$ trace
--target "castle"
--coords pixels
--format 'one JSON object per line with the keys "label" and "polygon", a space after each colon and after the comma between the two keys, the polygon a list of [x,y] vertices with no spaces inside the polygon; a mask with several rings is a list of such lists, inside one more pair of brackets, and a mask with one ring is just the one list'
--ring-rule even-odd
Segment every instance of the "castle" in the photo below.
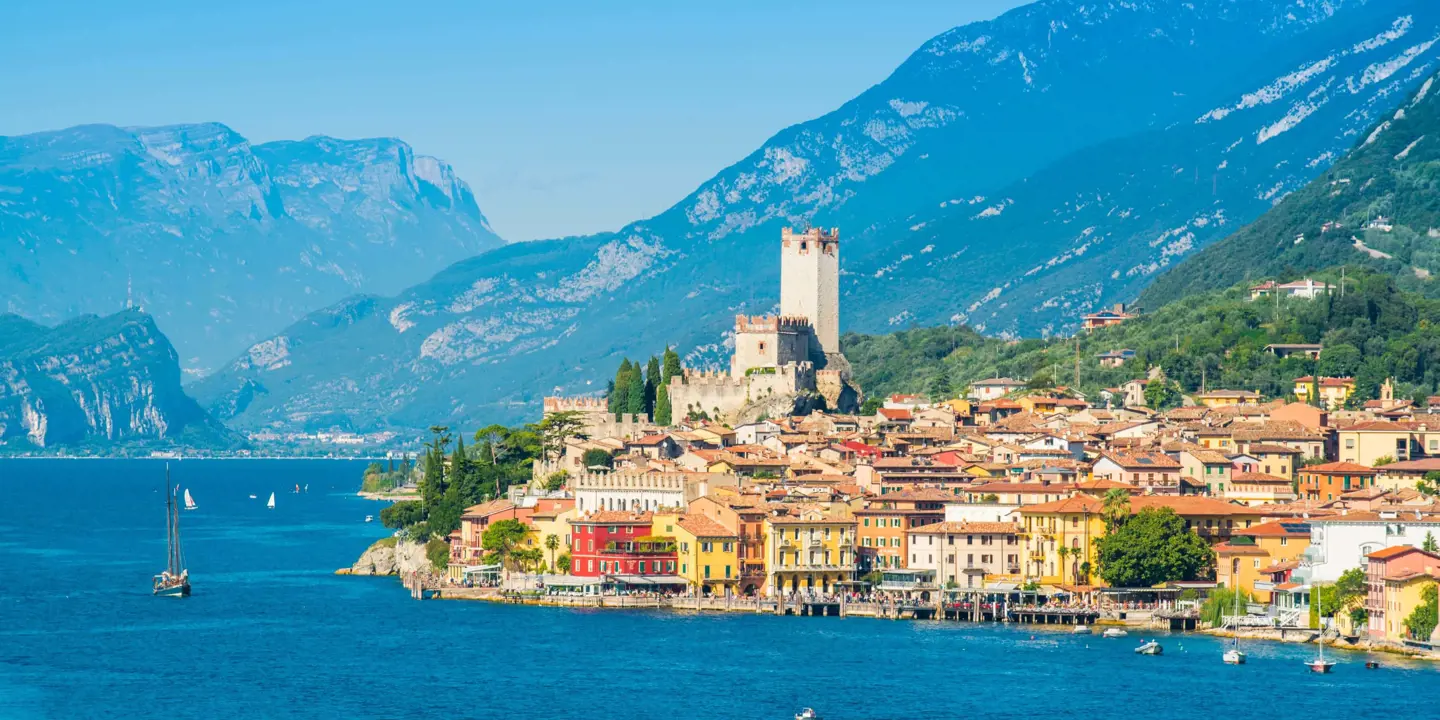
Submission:
{"label": "castle", "polygon": [[751,416],[788,414],[816,409],[822,405],[832,410],[852,410],[858,395],[849,384],[849,367],[839,348],[839,230],[812,229],[797,233],[787,228],[782,231],[781,254],[781,299],[779,316],[736,316],[734,331],[734,351],[728,373],[687,370],[682,377],[673,378],[668,390],[676,418],[702,413],[716,419],[743,421]]}

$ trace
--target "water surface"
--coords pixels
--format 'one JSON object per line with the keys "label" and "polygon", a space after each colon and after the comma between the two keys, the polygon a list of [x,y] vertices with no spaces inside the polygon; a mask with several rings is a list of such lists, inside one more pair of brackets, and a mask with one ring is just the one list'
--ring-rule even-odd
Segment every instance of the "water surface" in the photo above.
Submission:
{"label": "water surface", "polygon": [[[1366,718],[1431,717],[1437,669],[1383,655],[1384,670],[1364,671],[1361,655],[1343,654],[1333,676],[1313,676],[1301,664],[1314,651],[1297,645],[1249,643],[1250,664],[1236,668],[1220,664],[1221,642],[1201,636],[1164,636],[1165,656],[1144,658],[1130,652],[1141,637],[1107,640],[1035,629],[931,622],[557,609],[411,600],[394,579],[334,577],[385,529],[362,521],[382,506],[353,496],[363,463],[339,461],[172,461],[172,476],[193,492],[201,509],[182,514],[183,532],[196,594],[185,601],[153,598],[148,583],[164,560],[162,461],[0,460],[0,516],[0,718],[158,717],[215,720],[226,718],[766,718],[787,720],[802,706],[813,706],[828,720],[860,718],[1129,718],[1141,713],[1170,718],[1285,716]],[[271,491],[278,495],[275,511],[263,506]],[[289,493],[296,483],[311,485],[308,494]]]}

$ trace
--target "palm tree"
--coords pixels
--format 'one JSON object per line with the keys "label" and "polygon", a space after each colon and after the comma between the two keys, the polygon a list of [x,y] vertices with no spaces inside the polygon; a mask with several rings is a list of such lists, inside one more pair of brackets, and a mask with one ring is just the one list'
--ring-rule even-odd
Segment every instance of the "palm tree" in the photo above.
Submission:
{"label": "palm tree", "polygon": [[544,540],[544,545],[550,553],[550,567],[553,573],[555,566],[555,551],[559,548],[560,544],[559,538],[554,534],[548,534]]}
{"label": "palm tree", "polygon": [[1061,583],[1065,583],[1065,561],[1071,554],[1071,549],[1066,546],[1062,545],[1057,549],[1057,553],[1060,559],[1059,567],[1060,566]]}
{"label": "palm tree", "polygon": [[1103,496],[1101,514],[1106,523],[1108,532],[1114,532],[1116,528],[1130,517],[1130,492],[1123,488],[1112,488]]}

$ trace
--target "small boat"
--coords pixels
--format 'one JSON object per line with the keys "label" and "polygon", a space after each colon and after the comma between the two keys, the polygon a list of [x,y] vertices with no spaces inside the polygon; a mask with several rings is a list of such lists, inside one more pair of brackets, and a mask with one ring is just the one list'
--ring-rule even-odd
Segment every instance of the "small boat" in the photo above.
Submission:
{"label": "small boat", "polygon": [[1102,637],[1110,639],[1127,637],[1129,633],[1125,630],[1120,628],[1108,628],[1102,633]]}
{"label": "small boat", "polygon": [[301,491],[300,486],[301,485],[297,484],[294,487],[294,494],[299,494]]}
{"label": "small boat", "polygon": [[1163,647],[1156,641],[1151,640],[1145,642],[1135,649],[1135,653],[1145,655],[1161,655],[1163,652]]}
{"label": "small boat", "polygon": [[1321,636],[1317,639],[1318,649],[1317,657],[1311,660],[1306,662],[1307,667],[1313,672],[1322,674],[1331,672],[1335,664],[1333,661],[1326,660],[1323,653],[1324,644],[1323,639],[1323,625]]}
{"label": "small boat", "polygon": [[1365,669],[1379,669],[1381,664],[1377,661],[1365,661]]}
{"label": "small boat", "polygon": [[1241,593],[1238,588],[1234,591],[1235,601],[1235,612],[1232,624],[1232,635],[1230,646],[1222,655],[1222,662],[1226,664],[1239,665],[1246,663],[1246,654],[1239,647],[1239,602]]}
{"label": "small boat", "polygon": [[818,714],[812,708],[804,708],[802,712],[795,714],[795,720],[822,720]]}
{"label": "small boat", "polygon": [[275,494],[272,492],[268,500],[267,505],[269,509],[275,509]]}
{"label": "small boat", "polygon": [[253,494],[249,494],[249,499],[257,499],[257,495]]}
{"label": "small boat", "polygon": [[307,493],[308,493],[308,487],[309,489],[308,482],[304,487],[304,492]]}
{"label": "small boat", "polygon": [[365,516],[365,523],[369,523],[373,522],[373,515],[369,515]]}
{"label": "small boat", "polygon": [[1092,634],[1092,629],[1086,625],[1077,625],[1072,629],[1072,634],[1077,635],[1088,635]]}
{"label": "small boat", "polygon": [[195,502],[188,488],[184,490],[184,510],[194,510],[198,508],[198,506]]}
{"label": "small boat", "polygon": [[192,591],[188,579],[188,571],[185,567],[180,539],[179,524],[179,507],[175,500],[175,495],[179,488],[176,486],[174,491],[170,491],[168,465],[166,469],[167,567],[163,572],[152,578],[152,594],[161,597],[188,597]]}

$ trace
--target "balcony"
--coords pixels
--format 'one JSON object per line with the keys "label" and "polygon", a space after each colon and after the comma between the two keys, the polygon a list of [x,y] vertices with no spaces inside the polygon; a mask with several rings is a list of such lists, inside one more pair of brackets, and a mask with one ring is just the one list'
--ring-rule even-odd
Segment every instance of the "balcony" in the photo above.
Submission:
{"label": "balcony", "polygon": [[675,542],[662,542],[636,541],[634,542],[611,542],[606,544],[604,548],[600,550],[600,554],[651,555],[674,554],[676,550]]}

